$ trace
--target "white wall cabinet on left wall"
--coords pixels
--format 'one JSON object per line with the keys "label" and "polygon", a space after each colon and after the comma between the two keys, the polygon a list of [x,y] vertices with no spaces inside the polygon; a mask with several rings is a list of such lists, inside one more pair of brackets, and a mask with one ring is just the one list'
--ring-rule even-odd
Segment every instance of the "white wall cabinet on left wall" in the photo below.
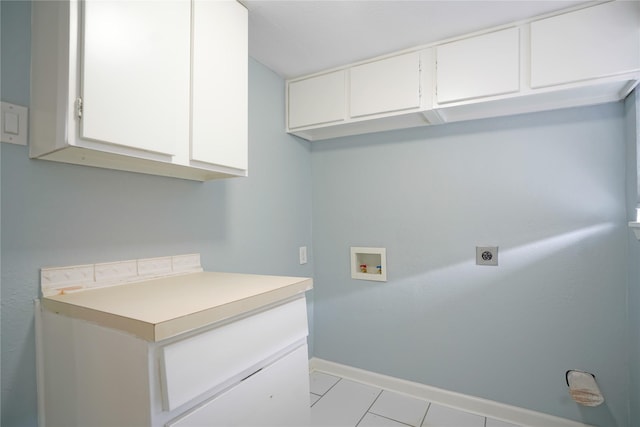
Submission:
{"label": "white wall cabinet on left wall", "polygon": [[247,30],[247,9],[236,1],[195,0],[138,2],[85,0],[61,2],[34,2],[33,9],[30,157],[78,164],[198,180],[247,175],[248,75]]}

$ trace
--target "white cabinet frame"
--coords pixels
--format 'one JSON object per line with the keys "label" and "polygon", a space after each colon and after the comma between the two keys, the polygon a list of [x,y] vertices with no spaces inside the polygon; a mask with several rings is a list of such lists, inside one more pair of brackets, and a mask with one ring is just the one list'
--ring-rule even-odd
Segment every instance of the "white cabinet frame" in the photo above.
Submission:
{"label": "white cabinet frame", "polygon": [[[82,165],[203,181],[211,179],[247,175],[248,68],[247,9],[235,0],[195,0],[176,2],[157,1],[163,20],[153,21],[155,2],[83,0],[35,1],[32,7],[32,44],[30,142],[30,157]],[[130,35],[120,34],[105,19],[106,34],[100,23],[111,7],[123,7],[134,21],[149,19],[153,22],[137,44],[135,32],[147,26],[127,25]],[[156,60],[146,61],[144,42],[154,48]],[[207,22],[222,22],[213,33],[200,23],[203,19]],[[126,84],[129,67],[139,70],[141,75]],[[110,56],[114,58],[111,71],[100,63]],[[158,33],[170,35],[162,43],[156,44]],[[84,48],[83,33],[93,47]],[[96,45],[110,51],[109,55],[100,52]],[[86,3],[89,22],[84,23]],[[160,47],[165,41],[168,45],[166,52]],[[227,35],[221,42],[221,32]],[[122,46],[134,47],[126,51]],[[178,29],[178,35],[171,32]]]}
{"label": "white cabinet frame", "polygon": [[[359,70],[370,69],[373,77],[348,83],[345,88],[347,109],[351,114],[339,122],[293,127],[288,123],[286,131],[311,141],[411,127],[518,114],[619,101],[627,96],[640,81],[640,1],[614,1],[604,3],[583,5],[530,20],[501,26],[356,63],[334,69],[359,74]],[[420,55],[420,102],[417,108],[410,108],[411,102],[397,102],[405,92],[385,92],[374,76],[393,58],[416,53]],[[301,96],[296,101],[297,105],[313,104],[314,99]],[[559,40],[564,28],[575,35],[573,39]],[[311,76],[304,76],[287,81],[288,88]],[[287,105],[289,117],[296,115],[294,104]],[[366,85],[379,89],[377,93],[366,94]],[[611,31],[602,31],[605,26],[611,26]]]}

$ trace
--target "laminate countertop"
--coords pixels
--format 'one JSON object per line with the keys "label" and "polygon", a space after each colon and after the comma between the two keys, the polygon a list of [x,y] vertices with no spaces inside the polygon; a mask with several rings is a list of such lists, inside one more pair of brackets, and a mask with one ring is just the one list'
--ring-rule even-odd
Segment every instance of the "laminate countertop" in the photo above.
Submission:
{"label": "laminate countertop", "polygon": [[312,289],[312,278],[212,272],[199,272],[147,280],[126,284],[43,297],[41,302],[45,309],[67,316],[85,320],[135,335],[147,341],[156,342],[187,332],[302,296],[305,291]]}

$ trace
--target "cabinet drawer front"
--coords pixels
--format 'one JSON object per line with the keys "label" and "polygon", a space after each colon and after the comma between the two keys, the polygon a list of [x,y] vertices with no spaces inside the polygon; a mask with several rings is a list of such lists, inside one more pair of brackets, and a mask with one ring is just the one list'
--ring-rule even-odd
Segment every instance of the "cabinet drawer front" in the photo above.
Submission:
{"label": "cabinet drawer front", "polygon": [[437,103],[445,103],[459,101],[482,97],[499,95],[518,91],[520,77],[519,28],[512,28],[445,44],[437,47]]}
{"label": "cabinet drawer front", "polygon": [[288,83],[288,128],[294,128],[342,121],[345,117],[345,71],[341,70],[318,76]]}
{"label": "cabinet drawer front", "polygon": [[531,86],[535,88],[608,76],[640,69],[640,4],[636,1],[616,1],[537,21],[531,24]]}
{"label": "cabinet drawer front", "polygon": [[353,67],[350,71],[350,116],[354,117],[399,111],[420,107],[420,57],[418,52],[406,54]]}
{"label": "cabinet drawer front", "polygon": [[250,368],[257,368],[262,361],[308,335],[305,298],[301,298],[288,303],[166,346],[161,351],[161,372],[163,388],[164,410],[172,410],[220,384],[246,372]]}
{"label": "cabinet drawer front", "polygon": [[302,426],[309,425],[310,419],[309,394],[309,378],[307,346],[305,344],[237,385],[178,420],[168,423],[167,427],[244,426],[270,425],[275,426]]}

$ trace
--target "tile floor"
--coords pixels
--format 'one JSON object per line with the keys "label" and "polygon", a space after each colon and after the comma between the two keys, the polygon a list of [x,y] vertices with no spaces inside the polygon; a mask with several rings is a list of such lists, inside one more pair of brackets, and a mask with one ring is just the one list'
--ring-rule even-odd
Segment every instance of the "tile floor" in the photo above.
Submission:
{"label": "tile floor", "polygon": [[311,426],[334,427],[371,427],[375,426],[400,427],[517,427],[516,425],[451,408],[413,397],[370,386],[317,371],[310,373]]}

